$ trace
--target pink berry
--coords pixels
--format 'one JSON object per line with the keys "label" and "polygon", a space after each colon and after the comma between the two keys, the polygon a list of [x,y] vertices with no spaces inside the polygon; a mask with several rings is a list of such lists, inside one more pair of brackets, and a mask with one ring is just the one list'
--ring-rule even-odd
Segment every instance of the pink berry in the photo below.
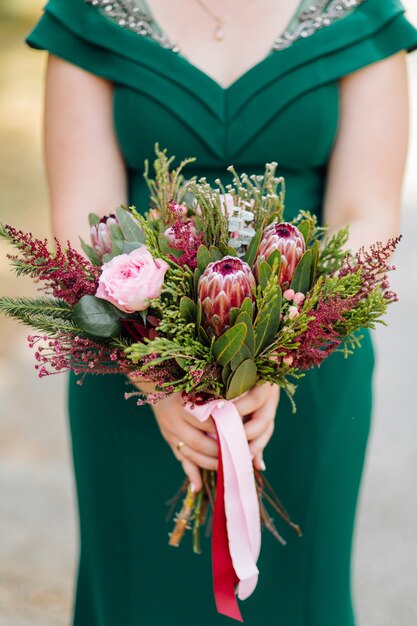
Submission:
{"label": "pink berry", "polygon": [[305,299],[305,295],[301,292],[296,292],[293,298],[293,300],[294,304],[298,306],[302,304],[303,303]]}
{"label": "pink berry", "polygon": [[288,289],[284,291],[283,295],[285,299],[289,301],[293,300],[293,299],[295,295],[295,291],[292,289]]}
{"label": "pink berry", "polygon": [[290,320],[292,320],[296,318],[299,314],[298,309],[296,306],[290,306],[288,316]]}

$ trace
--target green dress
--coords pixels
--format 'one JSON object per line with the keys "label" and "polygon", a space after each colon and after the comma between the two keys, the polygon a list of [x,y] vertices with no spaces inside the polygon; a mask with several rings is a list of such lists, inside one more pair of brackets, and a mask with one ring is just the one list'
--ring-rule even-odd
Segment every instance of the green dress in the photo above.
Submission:
{"label": "green dress", "polygon": [[[286,180],[288,219],[301,209],[321,213],[327,166],[338,128],[339,78],[402,50],[417,49],[417,31],[408,21],[398,0],[377,0],[316,2],[319,19],[309,20],[300,11],[311,3],[303,1],[286,34],[278,38],[271,53],[226,89],[191,64],[168,41],[148,14],[135,30],[132,0],[108,3],[105,12],[102,0],[51,0],[27,41],[34,48],[44,49],[114,83],[114,126],[129,176],[129,201],[143,211],[148,207],[147,189],[142,176],[144,158],[152,159],[155,141],[179,158],[196,155],[198,162],[188,172],[226,180],[225,169],[232,162],[239,171],[261,172],[266,161],[277,161]],[[74,614],[74,626],[214,626],[227,623],[227,618],[216,614],[212,589],[209,539],[203,541],[203,556],[192,554],[188,535],[179,550],[167,546],[166,500],[176,491],[183,477],[182,468],[160,434],[151,410],[124,399],[125,378],[89,376],[81,387],[70,377],[69,407],[80,522],[80,562]],[[266,450],[267,476],[304,533],[301,539],[276,520],[289,545],[283,547],[265,530],[259,563],[260,575],[257,590],[240,606],[247,626],[353,626],[354,618],[350,589],[350,561],[356,504],[370,424],[373,353],[370,338],[366,332],[362,348],[346,361],[339,353],[301,379],[296,395],[298,411],[294,416],[284,396],[278,408],[275,433]]]}

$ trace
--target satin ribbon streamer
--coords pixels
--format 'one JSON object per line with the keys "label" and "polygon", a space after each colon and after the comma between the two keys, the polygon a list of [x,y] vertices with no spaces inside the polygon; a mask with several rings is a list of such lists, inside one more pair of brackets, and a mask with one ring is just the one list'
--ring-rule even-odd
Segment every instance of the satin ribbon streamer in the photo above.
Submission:
{"label": "satin ribbon streamer", "polygon": [[219,448],[219,469],[217,477],[217,488],[213,526],[212,549],[214,594],[218,611],[223,614],[243,622],[236,599],[234,588],[237,582],[237,592],[239,599],[243,600],[250,596],[256,587],[259,572],[256,563],[260,552],[261,538],[260,512],[251,456],[241,416],[232,401],[216,400],[203,405],[187,405],[187,410],[202,422],[212,416],[216,426]]}

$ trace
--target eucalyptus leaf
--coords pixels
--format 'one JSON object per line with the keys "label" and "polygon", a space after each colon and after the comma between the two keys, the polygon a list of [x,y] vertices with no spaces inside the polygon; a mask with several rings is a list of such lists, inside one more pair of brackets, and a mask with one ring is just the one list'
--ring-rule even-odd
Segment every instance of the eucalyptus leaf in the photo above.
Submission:
{"label": "eucalyptus leaf", "polygon": [[112,249],[110,254],[110,258],[115,258],[113,257],[118,256],[123,253],[123,250],[124,240],[120,239],[113,239],[112,242]]}
{"label": "eucalyptus leaf", "polygon": [[115,212],[120,228],[123,234],[124,240],[133,242],[138,241],[145,244],[146,239],[143,231],[138,224],[133,216],[125,209],[121,207],[118,207]]}
{"label": "eucalyptus leaf", "polygon": [[120,319],[128,316],[107,301],[96,297],[92,295],[84,295],[74,307],[72,319],[76,325],[87,333],[93,336],[106,338],[116,336],[120,334],[122,330]]}
{"label": "eucalyptus leaf", "polygon": [[229,329],[214,342],[212,349],[213,355],[215,359],[220,365],[224,366],[231,361],[231,360],[240,349],[244,343],[246,337],[247,331],[246,325],[243,323],[239,323]]}
{"label": "eucalyptus leaf", "polygon": [[305,294],[310,288],[310,282],[312,262],[312,252],[309,248],[303,255],[298,263],[293,276],[290,286],[295,292],[301,292]]}
{"label": "eucalyptus leaf", "polygon": [[93,213],[89,213],[88,218],[89,223],[90,227],[99,223],[100,221],[100,217],[97,215]]}
{"label": "eucalyptus leaf", "polygon": [[137,249],[141,248],[144,244],[139,242],[136,242],[124,241],[122,245],[122,254],[128,254]]}
{"label": "eucalyptus leaf", "polygon": [[112,241],[115,239],[120,240],[124,240],[123,232],[122,231],[118,224],[112,223],[107,223],[110,233]]}
{"label": "eucalyptus leaf", "polygon": [[240,364],[229,379],[228,386],[226,393],[226,399],[231,400],[238,397],[255,386],[257,379],[257,369],[253,359],[247,359]]}
{"label": "eucalyptus leaf", "polygon": [[84,241],[80,236],[79,238],[82,249],[88,258],[91,262],[93,264],[97,266],[101,266],[102,262],[93,248],[86,243]]}

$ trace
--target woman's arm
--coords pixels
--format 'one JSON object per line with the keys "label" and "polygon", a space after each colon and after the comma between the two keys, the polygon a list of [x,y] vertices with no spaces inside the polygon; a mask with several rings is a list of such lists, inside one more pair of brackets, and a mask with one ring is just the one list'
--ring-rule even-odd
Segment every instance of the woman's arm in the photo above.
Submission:
{"label": "woman's arm", "polygon": [[367,246],[378,240],[384,241],[398,234],[402,186],[407,150],[408,134],[408,92],[405,53],[400,52],[384,60],[366,67],[343,78],[340,82],[340,118],[339,129],[329,166],[324,208],[324,220],[333,232],[350,223],[349,247],[356,251],[361,245]]}
{"label": "woman's arm", "polygon": [[126,177],[124,162],[116,141],[113,126],[113,84],[56,57],[50,55],[47,66],[44,123],[44,136],[46,169],[50,200],[53,233],[62,241],[70,240],[75,247],[79,246],[79,235],[89,241],[87,214],[91,212],[104,215],[121,204],[127,204]]}

